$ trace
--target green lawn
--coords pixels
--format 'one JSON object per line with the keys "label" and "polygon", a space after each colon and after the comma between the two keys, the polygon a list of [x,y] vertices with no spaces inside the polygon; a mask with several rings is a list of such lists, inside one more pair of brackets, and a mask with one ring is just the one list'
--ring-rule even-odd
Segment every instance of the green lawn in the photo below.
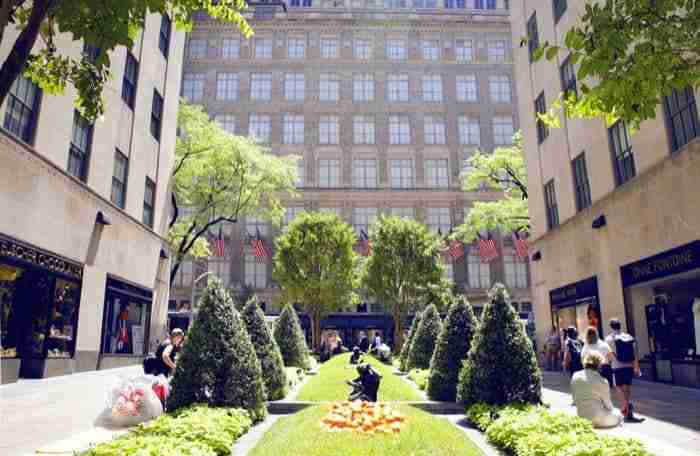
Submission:
{"label": "green lawn", "polygon": [[[300,391],[297,400],[302,401],[334,401],[347,399],[351,389],[345,382],[357,377],[357,371],[353,368],[346,368],[349,364],[350,353],[336,356],[320,366],[320,370],[318,374],[310,378]],[[418,392],[410,385],[401,378],[393,374],[393,367],[384,364],[369,356],[365,356],[365,360],[372,364],[382,376],[378,397],[379,401],[404,401],[423,400]]]}
{"label": "green lawn", "polygon": [[248,456],[327,456],[331,455],[354,456],[382,455],[423,456],[482,456],[480,450],[467,438],[465,434],[443,418],[437,418],[425,412],[406,405],[396,407],[407,417],[407,423],[399,434],[391,435],[380,434],[364,435],[347,431],[339,432],[330,432],[322,430],[319,423],[321,418],[327,413],[326,406],[315,406],[281,419],[267,432]]}

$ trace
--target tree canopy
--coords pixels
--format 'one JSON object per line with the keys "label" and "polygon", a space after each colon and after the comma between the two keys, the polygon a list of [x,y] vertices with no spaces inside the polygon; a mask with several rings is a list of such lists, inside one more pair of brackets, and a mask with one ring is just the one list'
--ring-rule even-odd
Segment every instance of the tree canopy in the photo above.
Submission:
{"label": "tree canopy", "polygon": [[[202,11],[219,20],[235,24],[246,37],[252,35],[252,29],[240,13],[247,5],[243,0],[23,0],[3,0],[0,4],[0,42],[8,36],[8,27],[16,28],[18,33],[13,42],[9,54],[0,67],[0,104],[4,101],[14,81],[23,71],[48,94],[62,94],[69,83],[77,90],[76,105],[88,119],[93,120],[104,112],[102,93],[105,84],[111,77],[109,53],[119,46],[133,47],[149,13],[168,14],[175,25],[186,30],[191,29],[191,18],[195,11]],[[81,41],[100,49],[96,59],[84,52],[78,60],[62,52],[54,43],[58,34],[70,34],[72,40]],[[42,45],[35,49],[35,45],[40,37]]]}
{"label": "tree canopy", "polygon": [[554,60],[558,54],[568,55],[571,63],[578,66],[576,73],[579,93],[562,96],[568,114],[584,118],[603,117],[610,123],[620,118],[635,128],[643,121],[655,117],[657,107],[663,96],[669,95],[673,89],[683,89],[689,86],[700,87],[700,2],[685,0],[605,0],[597,2],[586,2],[584,12],[579,22],[566,33],[563,47],[545,42],[536,50],[534,58]]}
{"label": "tree canopy", "polygon": [[285,301],[292,303],[297,303],[310,317],[312,324],[312,344],[314,351],[320,348],[320,323],[322,318],[329,313],[354,304],[358,300],[354,290],[358,287],[359,265],[359,257],[354,248],[356,237],[354,230],[334,214],[311,212],[304,212],[296,217],[289,225],[286,231],[276,238],[276,247],[273,275],[281,287]]}
{"label": "tree canopy", "polygon": [[[225,222],[236,223],[241,216],[259,215],[276,223],[280,222],[284,213],[283,198],[290,198],[296,195],[295,187],[298,156],[293,155],[282,157],[272,155],[248,138],[231,135],[210,119],[201,107],[182,103],[178,119],[180,133],[176,145],[176,161],[173,172],[173,203],[175,210],[170,224],[169,237],[173,254],[173,265],[171,271],[171,283],[181,263],[187,255],[196,257],[209,255],[209,250],[206,235],[216,225]],[[179,211],[180,207],[186,207],[188,211]]]}

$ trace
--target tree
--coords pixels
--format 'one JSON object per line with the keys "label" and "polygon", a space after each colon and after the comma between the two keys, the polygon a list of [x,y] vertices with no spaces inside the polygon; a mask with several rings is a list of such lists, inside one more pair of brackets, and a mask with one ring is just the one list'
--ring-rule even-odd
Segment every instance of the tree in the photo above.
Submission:
{"label": "tree", "polygon": [[403,343],[400,353],[399,358],[400,368],[399,366],[400,371],[404,372],[408,372],[408,360],[411,344],[421,320],[421,311],[416,311],[410,327],[409,332],[406,339]]}
{"label": "tree", "polygon": [[199,305],[198,315],[188,332],[187,338],[171,383],[172,391],[168,399],[168,408],[173,411],[197,403],[207,403],[213,406],[240,407],[250,411],[255,420],[263,419],[266,415],[265,396],[260,363],[239,313],[235,310],[231,298],[220,279],[211,277]]}
{"label": "tree", "polygon": [[437,236],[429,233],[425,226],[413,220],[396,217],[380,217],[374,228],[372,239],[372,253],[365,263],[362,282],[368,293],[385,304],[392,314],[394,323],[395,351],[398,351],[403,344],[403,321],[409,311],[416,310],[424,301],[423,296],[441,285],[443,272],[440,257],[442,243]]}
{"label": "tree", "polygon": [[275,340],[280,350],[285,367],[299,367],[306,370],[310,369],[309,354],[304,335],[297,315],[294,309],[291,305],[287,304],[283,309],[275,323],[273,334]]}
{"label": "tree", "polygon": [[279,348],[272,335],[272,333],[265,321],[265,316],[256,299],[252,297],[245,306],[241,315],[261,366],[267,400],[278,400],[285,397],[287,388],[287,381],[282,356]]}
{"label": "tree", "polygon": [[580,22],[566,33],[563,46],[556,46],[546,41],[535,52],[535,58],[554,60],[558,54],[568,55],[571,63],[578,66],[576,76],[579,93],[573,92],[561,95],[568,115],[587,118],[604,117],[610,123],[621,118],[636,129],[642,121],[656,117],[657,107],[662,97],[687,87],[700,87],[700,5],[697,1],[673,0],[642,1],[638,0],[605,0],[598,2],[587,2]]}
{"label": "tree", "polygon": [[493,405],[501,405],[513,402],[534,403],[541,403],[541,375],[537,362],[536,355],[516,312],[512,306],[506,288],[501,284],[496,283],[489,293],[490,301],[486,304],[466,361],[459,373],[458,400],[468,404],[483,402]]}
{"label": "tree", "polygon": [[430,363],[430,369],[426,391],[429,398],[433,400],[455,402],[459,372],[466,357],[471,347],[471,342],[477,326],[477,321],[471,305],[465,298],[461,297],[456,299],[450,307],[438,338],[433,356]]}
{"label": "tree", "polygon": [[440,315],[435,305],[431,304],[423,311],[421,319],[416,331],[416,335],[413,338],[409,352],[407,365],[408,369],[416,368],[419,369],[428,369],[434,352],[437,340],[442,328],[442,323]]}
{"label": "tree", "polygon": [[469,159],[470,171],[462,175],[462,182],[463,190],[471,192],[483,188],[487,188],[500,192],[503,197],[493,201],[477,201],[469,210],[463,223],[453,231],[452,237],[457,238],[468,244],[474,241],[480,232],[489,232],[493,231],[503,233],[516,232],[529,229],[530,225],[528,205],[527,178],[523,148],[522,136],[519,132],[514,135],[512,147],[499,147],[491,154],[478,152]]}
{"label": "tree", "polygon": [[354,250],[356,239],[354,230],[334,214],[306,212],[297,216],[289,225],[286,231],[276,239],[273,276],[280,285],[285,299],[289,302],[298,303],[311,319],[312,348],[319,351],[321,340],[321,319],[329,313],[351,305],[358,299],[354,291],[358,286],[359,257]]}
{"label": "tree", "polygon": [[[88,119],[94,120],[104,112],[102,93],[105,84],[112,76],[110,70],[110,53],[121,45],[130,50],[134,45],[139,32],[144,28],[146,16],[150,13],[169,14],[178,27],[188,30],[192,27],[191,17],[195,11],[203,10],[214,18],[237,25],[245,37],[252,35],[252,29],[240,13],[245,7],[244,0],[100,0],[3,0],[0,4],[0,41],[10,35],[12,46],[0,69],[0,104],[4,101],[13,83],[22,72],[36,82],[46,93],[55,94],[63,93],[67,84],[73,85],[77,92],[76,105]],[[99,55],[95,59],[85,52],[77,59],[61,53],[54,42],[58,34],[69,34],[74,41],[82,41],[100,49]],[[8,33],[8,26],[16,33]],[[35,47],[41,37],[41,45]]]}
{"label": "tree", "polygon": [[[268,153],[250,139],[229,134],[215,122],[198,106],[182,104],[180,109],[178,123],[180,133],[176,145],[176,160],[173,172],[173,216],[170,222],[169,239],[173,253],[170,279],[172,283],[183,260],[189,255],[194,257],[209,256],[207,234],[221,223],[236,223],[241,216],[259,214],[276,223],[280,222],[284,213],[283,199],[295,196],[295,184],[297,177],[297,156],[278,157]],[[187,214],[180,214],[180,206],[188,208]]]}

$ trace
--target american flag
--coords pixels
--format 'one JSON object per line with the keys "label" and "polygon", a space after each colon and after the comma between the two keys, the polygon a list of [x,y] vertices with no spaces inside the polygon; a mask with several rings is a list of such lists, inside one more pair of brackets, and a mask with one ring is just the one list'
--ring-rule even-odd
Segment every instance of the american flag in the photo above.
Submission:
{"label": "american flag", "polygon": [[260,233],[259,228],[256,228],[256,236],[250,236],[250,243],[252,247],[254,256],[259,259],[264,260],[268,259],[270,255],[266,247],[265,242]]}
{"label": "american flag", "polygon": [[367,233],[362,229],[360,233],[359,239],[356,245],[357,251],[359,254],[366,257],[371,255],[371,242],[369,237]]}
{"label": "american flag", "polygon": [[448,245],[448,252],[451,257],[454,261],[458,260],[463,257],[465,253],[463,245],[460,241],[456,240],[451,240]]}
{"label": "american flag", "polygon": [[489,262],[494,260],[499,257],[499,252],[495,242],[489,233],[487,240],[483,238],[479,234],[478,246],[479,252],[482,262]]}
{"label": "american flag", "polygon": [[211,242],[212,251],[215,257],[225,257],[225,245],[224,238],[222,233],[222,229],[220,226],[219,229],[218,236],[214,238]]}
{"label": "american flag", "polygon": [[527,260],[529,257],[529,244],[526,238],[522,238],[520,234],[516,230],[513,234],[513,240],[517,256],[522,260]]}

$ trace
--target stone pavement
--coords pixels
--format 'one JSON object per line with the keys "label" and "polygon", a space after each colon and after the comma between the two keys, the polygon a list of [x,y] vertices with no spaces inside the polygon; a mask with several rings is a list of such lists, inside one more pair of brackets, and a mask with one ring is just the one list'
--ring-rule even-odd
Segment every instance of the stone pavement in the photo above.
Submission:
{"label": "stone pavement", "polygon": [[90,372],[37,380],[21,380],[17,383],[0,386],[0,454],[4,456],[23,456],[31,454],[41,454],[37,450],[53,454],[73,454],[69,451],[71,446],[78,447],[96,440],[107,440],[115,434],[115,430],[101,428],[95,424],[98,416],[104,409],[108,390],[118,376],[132,377],[143,373],[141,366]]}
{"label": "stone pavement", "polygon": [[[637,438],[645,442],[649,450],[659,456],[681,456],[700,455],[700,390],[643,381],[638,381],[633,384],[632,397],[636,410],[635,414],[645,419],[643,423],[625,424],[612,430],[600,431],[614,435]],[[576,415],[569,390],[569,376],[556,372],[543,372],[544,401],[551,405],[553,409]],[[613,392],[613,402],[619,407],[615,392]]]}

